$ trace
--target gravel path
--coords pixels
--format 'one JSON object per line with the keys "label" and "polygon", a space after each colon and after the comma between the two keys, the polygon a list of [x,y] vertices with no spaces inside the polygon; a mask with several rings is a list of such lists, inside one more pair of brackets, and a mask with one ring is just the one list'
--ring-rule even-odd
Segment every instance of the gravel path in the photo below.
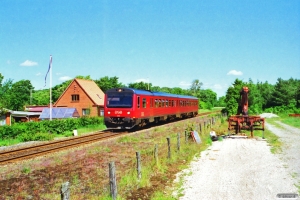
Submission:
{"label": "gravel path", "polygon": [[283,144],[282,149],[282,154],[279,155],[282,160],[287,167],[290,174],[296,179],[299,184],[300,182],[300,129],[286,125],[286,124],[279,122],[281,121],[276,121],[276,122],[281,128],[277,128],[279,127],[270,124],[266,124],[266,128],[271,131],[278,136],[279,136]]}
{"label": "gravel path", "polygon": [[201,152],[201,157],[194,160],[189,169],[183,171],[177,175],[177,182],[180,177],[184,178],[183,195],[179,200],[214,199],[276,199],[277,193],[297,193],[297,187],[293,184],[297,183],[300,174],[299,163],[300,159],[299,138],[300,130],[285,125],[283,130],[268,124],[265,126],[280,137],[284,143],[282,154],[272,154],[266,141],[253,139],[226,139],[222,141],[216,141],[208,150]]}

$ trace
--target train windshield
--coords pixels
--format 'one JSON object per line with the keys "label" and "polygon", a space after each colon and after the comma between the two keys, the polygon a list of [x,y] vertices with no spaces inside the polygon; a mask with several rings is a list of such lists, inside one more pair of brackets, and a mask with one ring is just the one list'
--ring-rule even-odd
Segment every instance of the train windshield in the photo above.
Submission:
{"label": "train windshield", "polygon": [[109,108],[131,108],[133,103],[133,94],[131,93],[108,93],[107,96],[107,105],[105,105]]}

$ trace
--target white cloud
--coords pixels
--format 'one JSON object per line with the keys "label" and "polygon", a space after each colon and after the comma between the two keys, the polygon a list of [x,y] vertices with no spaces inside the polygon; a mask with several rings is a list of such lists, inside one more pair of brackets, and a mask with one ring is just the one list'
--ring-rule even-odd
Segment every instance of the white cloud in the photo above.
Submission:
{"label": "white cloud", "polygon": [[232,70],[228,72],[227,75],[234,75],[239,76],[244,74],[240,71],[234,70]]}
{"label": "white cloud", "polygon": [[63,76],[59,78],[59,80],[64,81],[71,80],[72,78],[68,76]]}
{"label": "white cloud", "polygon": [[21,66],[34,66],[38,65],[38,63],[33,61],[28,60],[24,61],[24,62],[19,65]]}
{"label": "white cloud", "polygon": [[147,79],[142,78],[140,79],[135,80],[136,84],[137,83],[141,82],[148,83],[149,80]]}
{"label": "white cloud", "polygon": [[42,75],[40,72],[35,75],[38,76]]}
{"label": "white cloud", "polygon": [[189,82],[182,81],[178,84],[180,85],[178,86],[187,87],[191,86],[191,83]]}

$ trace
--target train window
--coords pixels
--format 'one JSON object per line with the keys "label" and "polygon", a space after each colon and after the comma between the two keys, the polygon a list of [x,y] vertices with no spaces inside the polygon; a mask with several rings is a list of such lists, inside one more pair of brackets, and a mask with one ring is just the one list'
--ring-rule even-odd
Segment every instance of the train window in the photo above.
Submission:
{"label": "train window", "polygon": [[143,98],[143,103],[142,101],[143,107],[144,108],[146,108],[146,98]]}
{"label": "train window", "polygon": [[167,99],[166,101],[166,107],[170,106],[169,105],[169,101]]}
{"label": "train window", "polygon": [[166,106],[165,105],[165,101],[163,99],[162,101],[162,107]]}
{"label": "train window", "polygon": [[137,107],[140,108],[140,96],[138,96],[137,99]]}
{"label": "train window", "polygon": [[159,100],[159,107],[163,106],[162,105],[162,102],[160,98]]}

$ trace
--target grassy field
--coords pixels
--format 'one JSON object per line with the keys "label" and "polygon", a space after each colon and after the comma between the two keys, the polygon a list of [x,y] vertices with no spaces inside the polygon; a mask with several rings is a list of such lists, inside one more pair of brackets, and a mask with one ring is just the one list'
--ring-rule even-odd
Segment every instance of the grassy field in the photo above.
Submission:
{"label": "grassy field", "polygon": [[[175,187],[178,192],[178,196],[183,195],[180,193],[183,182],[180,182],[174,186],[173,183],[176,173],[188,167],[190,162],[195,156],[199,156],[201,151],[206,149],[212,142],[209,136],[209,132],[211,129],[207,127],[200,135],[202,142],[201,144],[195,143],[190,137],[188,141],[185,140],[185,132],[186,128],[191,127],[197,128],[199,124],[205,118],[199,117],[168,124],[162,127],[155,127],[145,130],[138,134],[133,134],[113,140],[109,140],[100,144],[61,152],[47,157],[24,162],[18,165],[0,169],[0,193],[15,199],[24,199],[31,194],[35,194],[35,197],[42,199],[60,199],[59,190],[61,184],[67,180],[70,182],[72,199],[111,199],[109,194],[108,175],[108,162],[115,161],[116,163],[119,199],[144,199],[151,196],[151,199],[175,199],[172,195],[172,191]],[[141,154],[142,160],[142,177],[139,181],[136,174],[136,161],[135,154],[138,150]],[[218,119],[214,126],[216,130],[227,129],[227,124],[222,120]],[[168,136],[171,140],[171,159],[167,158],[168,150],[166,140]],[[158,146],[158,163],[153,158],[153,148],[156,143]],[[177,148],[178,133],[180,133],[181,143],[180,152]],[[94,131],[91,128],[83,131],[86,132]],[[79,135],[83,130],[78,129]],[[17,184],[17,187],[11,187]],[[10,190],[6,190],[9,186]]]}

